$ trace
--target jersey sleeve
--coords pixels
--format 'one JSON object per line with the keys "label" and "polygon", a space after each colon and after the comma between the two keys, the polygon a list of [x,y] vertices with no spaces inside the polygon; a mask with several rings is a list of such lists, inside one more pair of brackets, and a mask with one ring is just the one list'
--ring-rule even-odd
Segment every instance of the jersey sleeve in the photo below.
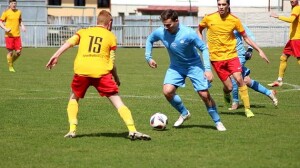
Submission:
{"label": "jersey sleeve", "polygon": [[204,17],[200,23],[199,22],[198,28],[200,32],[203,32],[201,31],[207,27],[207,17]]}
{"label": "jersey sleeve", "polygon": [[76,33],[76,34],[69,38],[67,41],[69,43],[73,46],[78,45],[80,40],[80,35]]}
{"label": "jersey sleeve", "polygon": [[205,71],[211,71],[210,61],[209,57],[209,53],[208,49],[206,45],[199,37],[196,33],[194,33],[191,35],[195,38],[194,39],[193,41],[196,48],[201,51],[203,60],[203,64]]}
{"label": "jersey sleeve", "polygon": [[4,11],[1,16],[0,20],[3,22],[6,22],[6,17],[7,19],[6,12]]}
{"label": "jersey sleeve", "polygon": [[293,9],[290,16],[291,17],[279,16],[278,19],[286,22],[291,23],[298,17],[299,17],[300,9],[300,7],[297,7],[293,8]]}
{"label": "jersey sleeve", "polygon": [[147,61],[148,63],[152,58],[152,53],[153,43],[159,40],[159,35],[160,33],[159,28],[157,29],[150,34],[147,38],[145,48],[145,58]]}
{"label": "jersey sleeve", "polygon": [[[255,36],[254,35],[249,28],[245,25],[243,25],[243,26],[245,30],[245,32],[249,38],[253,41],[255,41]],[[253,46],[252,48],[249,44],[248,47],[249,48],[253,49]]]}
{"label": "jersey sleeve", "polygon": [[238,18],[236,22],[236,27],[235,27],[238,32],[242,35],[245,33],[245,30],[240,20]]}

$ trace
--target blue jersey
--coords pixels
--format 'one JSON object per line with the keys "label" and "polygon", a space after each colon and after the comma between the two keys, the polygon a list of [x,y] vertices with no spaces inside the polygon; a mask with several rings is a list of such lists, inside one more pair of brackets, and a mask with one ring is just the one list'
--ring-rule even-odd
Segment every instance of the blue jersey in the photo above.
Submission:
{"label": "blue jersey", "polygon": [[[246,51],[244,46],[243,39],[240,33],[239,33],[235,30],[234,29],[234,34],[236,38],[237,42],[236,49],[238,53],[238,56],[242,65],[244,65],[246,61],[244,55]],[[248,37],[251,38],[254,42],[255,40],[255,38],[253,34],[248,27],[243,24],[243,26]],[[252,48],[253,47],[249,46],[250,47]]]}
{"label": "blue jersey", "polygon": [[[181,67],[186,68],[195,65],[199,65],[204,66],[205,71],[211,71],[209,56],[208,48],[192,28],[179,24],[178,31],[174,34],[169,33],[164,27],[160,27],[153,31],[148,37],[146,43],[146,47],[145,56],[148,63],[152,58],[152,53],[153,43],[160,40],[163,43],[167,50],[170,58],[170,67]],[[202,62],[196,48],[197,48],[202,52],[203,60],[203,64]]]}

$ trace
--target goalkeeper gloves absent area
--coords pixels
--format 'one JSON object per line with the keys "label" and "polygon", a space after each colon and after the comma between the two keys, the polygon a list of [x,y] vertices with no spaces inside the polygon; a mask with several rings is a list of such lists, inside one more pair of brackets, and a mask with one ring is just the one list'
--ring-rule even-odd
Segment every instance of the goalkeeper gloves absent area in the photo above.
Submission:
{"label": "goalkeeper gloves absent area", "polygon": [[244,55],[246,60],[250,60],[252,56],[252,53],[253,49],[252,48],[248,48],[248,50],[246,51]]}

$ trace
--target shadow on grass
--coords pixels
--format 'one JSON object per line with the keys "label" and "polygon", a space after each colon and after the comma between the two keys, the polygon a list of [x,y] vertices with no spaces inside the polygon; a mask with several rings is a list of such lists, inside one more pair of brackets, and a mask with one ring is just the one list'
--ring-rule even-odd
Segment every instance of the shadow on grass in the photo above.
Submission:
{"label": "shadow on grass", "polygon": [[[259,109],[260,108],[266,108],[266,106],[264,105],[259,105],[251,104],[251,108],[255,108]],[[218,105],[219,108],[227,108],[223,105]],[[241,104],[240,103],[239,109],[243,109],[243,105]]]}
{"label": "shadow on grass", "polygon": [[179,127],[174,128],[177,129],[181,129],[194,128],[199,127],[197,128],[211,129],[216,130],[216,127],[211,125],[182,125]]}
{"label": "shadow on grass", "polygon": [[120,133],[96,133],[84,134],[76,135],[76,138],[89,137],[108,137],[121,138],[119,137],[124,138],[128,138],[128,132],[124,132]]}

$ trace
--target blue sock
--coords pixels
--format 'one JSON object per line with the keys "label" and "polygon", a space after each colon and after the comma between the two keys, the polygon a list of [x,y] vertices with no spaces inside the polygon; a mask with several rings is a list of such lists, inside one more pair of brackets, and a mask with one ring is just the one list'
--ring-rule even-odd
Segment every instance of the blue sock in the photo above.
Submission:
{"label": "blue sock", "polygon": [[183,104],[182,99],[181,101],[180,95],[179,97],[176,93],[175,95],[171,101],[169,101],[172,106],[179,112],[180,112],[181,115],[187,115],[188,111],[187,113],[187,110]]}
{"label": "blue sock", "polygon": [[251,84],[250,88],[251,88],[256,91],[265,95],[268,96],[272,93],[271,92],[270,90],[266,88],[258,82],[254,80],[251,80]]}
{"label": "blue sock", "polygon": [[216,106],[211,106],[213,107],[207,107],[207,110],[212,119],[215,123],[220,122],[220,117],[217,111],[217,110]]}
{"label": "blue sock", "polygon": [[238,87],[237,82],[233,79],[231,77],[232,85],[233,85],[232,94],[233,102],[237,102],[238,103],[239,102]]}

